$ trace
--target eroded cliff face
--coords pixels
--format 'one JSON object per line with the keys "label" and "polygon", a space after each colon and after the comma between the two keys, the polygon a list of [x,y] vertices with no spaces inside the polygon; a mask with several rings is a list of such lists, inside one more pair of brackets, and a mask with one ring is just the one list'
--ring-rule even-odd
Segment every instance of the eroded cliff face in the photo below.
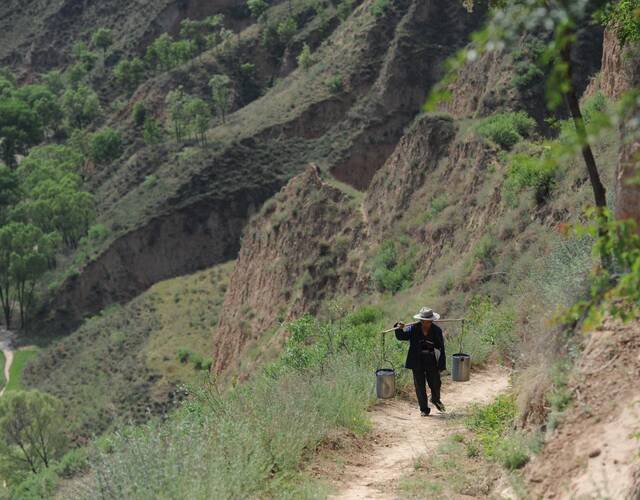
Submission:
{"label": "eroded cliff face", "polygon": [[[633,219],[637,222],[640,232],[640,185],[637,181],[640,174],[640,127],[637,123],[638,108],[636,104],[635,110],[622,122],[620,130],[621,144],[616,176],[615,197],[615,214],[618,219]],[[590,92],[597,90],[601,91],[604,95],[613,99],[619,98],[630,89],[640,85],[640,69],[638,52],[639,46],[635,45],[623,47],[614,32],[606,29],[604,39],[602,65],[601,72],[591,85]]]}
{"label": "eroded cliff face", "polygon": [[258,342],[266,342],[268,332],[278,327],[280,322],[307,312],[315,312],[322,301],[340,292],[344,293],[353,286],[357,275],[356,263],[348,256],[363,240],[363,227],[357,206],[347,195],[322,181],[318,166],[309,166],[305,172],[293,178],[263,209],[249,224],[244,232],[243,243],[223,306],[224,313],[217,329],[214,355],[216,371],[220,372],[234,365],[240,360],[242,351]]}

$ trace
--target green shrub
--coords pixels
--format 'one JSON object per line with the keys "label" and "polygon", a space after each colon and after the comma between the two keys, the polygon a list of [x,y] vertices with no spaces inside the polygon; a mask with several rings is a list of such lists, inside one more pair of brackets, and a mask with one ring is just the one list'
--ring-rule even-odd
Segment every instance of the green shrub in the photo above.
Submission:
{"label": "green shrub", "polygon": [[596,14],[596,18],[604,25],[608,27],[614,31],[622,45],[631,42],[631,43],[640,41],[640,15],[637,14],[640,10],[640,0],[622,0],[618,2],[606,2],[604,7]]}
{"label": "green shrub", "polygon": [[465,324],[465,332],[463,338],[460,328],[453,334],[450,342],[458,347],[462,344],[462,351],[470,355],[474,365],[482,365],[493,351],[497,351],[503,358],[508,358],[511,354],[516,339],[515,334],[515,314],[512,309],[505,306],[497,307],[489,297],[476,296],[472,299],[468,307],[467,320]]}
{"label": "green shrub", "polygon": [[341,75],[337,74],[331,77],[327,80],[326,84],[329,89],[331,93],[339,93],[343,88],[343,79]]}
{"label": "green shrub", "polygon": [[206,371],[210,371],[213,364],[213,359],[211,358],[205,358],[202,363],[201,368],[202,370]]}
{"label": "green shrub", "polygon": [[278,24],[276,30],[281,43],[286,46],[299,29],[296,21],[293,17],[289,17]]}
{"label": "green shrub", "polygon": [[379,291],[389,291],[396,293],[411,284],[414,271],[414,265],[409,261],[399,259],[395,241],[386,241],[381,245],[373,262],[373,271],[372,276],[375,283]]}
{"label": "green shrub", "polygon": [[37,473],[27,475],[24,480],[12,488],[12,494],[11,498],[18,498],[22,500],[39,500],[47,498],[54,498],[58,484],[59,479],[55,472],[52,468],[44,468]]}
{"label": "green shrub", "polygon": [[496,457],[501,464],[508,470],[515,470],[524,466],[529,460],[529,448],[522,436],[516,435],[509,435],[507,436],[503,436],[496,448]]}
{"label": "green shrub", "polygon": [[90,140],[89,149],[91,159],[97,164],[105,164],[116,160],[122,153],[122,140],[120,134],[116,131],[110,128],[105,128],[93,134]]}
{"label": "green shrub", "polygon": [[76,448],[66,453],[56,465],[55,463],[55,470],[59,476],[68,479],[72,478],[86,472],[89,468],[89,453],[87,448]]}
{"label": "green shrub", "polygon": [[368,324],[375,323],[381,320],[383,316],[383,311],[377,307],[373,306],[365,306],[346,317],[348,323],[353,326],[363,325]]}
{"label": "green shrub", "polygon": [[177,352],[177,356],[178,360],[182,363],[187,363],[192,355],[192,352],[188,349],[184,348],[180,348]]}
{"label": "green shrub", "polygon": [[138,101],[134,106],[132,112],[132,119],[134,123],[137,127],[143,126],[146,120],[147,116],[147,110],[143,102]]}
{"label": "green shrub", "polygon": [[503,196],[508,205],[513,207],[517,206],[520,192],[525,189],[533,189],[536,201],[539,203],[544,203],[555,186],[558,166],[556,162],[549,161],[544,158],[536,158],[524,153],[518,153],[511,156],[509,165],[505,181],[503,185]]}
{"label": "green shrub", "polygon": [[95,224],[89,228],[88,235],[89,240],[96,242],[100,242],[105,240],[108,236],[109,232],[108,228],[103,224]]}
{"label": "green shrub", "polygon": [[303,48],[297,58],[298,67],[303,68],[301,69],[305,70],[309,69],[313,64],[313,57],[309,46],[306,42],[303,46]]}
{"label": "green shrub", "polygon": [[537,38],[530,38],[524,43],[522,48],[518,49],[513,52],[514,66],[514,76],[512,80],[513,85],[520,90],[523,91],[543,81],[545,76],[543,59],[546,48],[545,42]]}
{"label": "green shrub", "polygon": [[541,81],[544,77],[544,72],[535,63],[528,61],[520,61],[515,64],[514,71],[514,75],[512,81],[513,85],[520,90],[524,90],[531,87],[534,84]]}
{"label": "green shrub", "polygon": [[193,363],[194,369],[199,370],[203,369],[203,365],[204,361],[201,355],[197,353],[192,353],[190,356],[190,361]]}
{"label": "green shrub", "polygon": [[489,234],[485,234],[478,242],[474,250],[473,255],[475,260],[482,263],[487,268],[492,268],[495,264],[495,256],[497,245],[495,238]]}
{"label": "green shrub", "polygon": [[257,19],[262,15],[269,5],[265,0],[247,0],[247,6],[253,17]]}
{"label": "green shrub", "polygon": [[485,455],[490,458],[496,458],[498,453],[497,449],[501,441],[502,437],[512,425],[515,419],[516,411],[515,398],[510,394],[505,394],[497,397],[495,401],[485,406],[474,406],[467,420],[466,425],[475,433]]}
{"label": "green shrub", "polygon": [[143,188],[148,189],[158,184],[158,178],[156,175],[152,174],[146,176],[142,184]]}
{"label": "green shrub", "polygon": [[343,0],[337,5],[337,9],[336,7],[338,17],[341,21],[345,21],[350,15],[354,8],[355,0]]}
{"label": "green shrub", "polygon": [[381,17],[389,7],[391,5],[390,0],[375,0],[371,6],[371,10],[372,14],[376,17]]}
{"label": "green shrub", "polygon": [[161,142],[163,137],[162,129],[156,120],[150,117],[147,117],[144,122],[143,131],[143,138],[144,142],[148,145],[152,145],[157,144]]}
{"label": "green shrub", "polygon": [[509,149],[526,137],[530,136],[535,129],[537,123],[533,119],[524,112],[505,112],[490,116],[482,120],[476,127],[477,133],[483,137],[491,140],[500,146],[505,149]]}
{"label": "green shrub", "polygon": [[445,193],[437,196],[431,200],[429,208],[422,214],[420,218],[420,222],[424,224],[432,220],[445,209],[448,207],[449,203],[448,197]]}

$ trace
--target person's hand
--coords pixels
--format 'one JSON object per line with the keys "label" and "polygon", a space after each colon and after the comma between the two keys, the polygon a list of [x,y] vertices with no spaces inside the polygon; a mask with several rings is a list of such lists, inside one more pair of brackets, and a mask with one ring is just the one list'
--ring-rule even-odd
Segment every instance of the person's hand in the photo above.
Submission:
{"label": "person's hand", "polygon": [[399,321],[397,322],[396,322],[394,326],[395,328],[404,329],[405,325],[403,322]]}

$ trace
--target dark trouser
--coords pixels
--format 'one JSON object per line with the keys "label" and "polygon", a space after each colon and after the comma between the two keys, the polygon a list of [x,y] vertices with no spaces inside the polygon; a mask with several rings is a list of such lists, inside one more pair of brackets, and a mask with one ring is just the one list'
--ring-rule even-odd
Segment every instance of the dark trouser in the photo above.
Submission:
{"label": "dark trouser", "polygon": [[440,401],[440,393],[441,381],[436,359],[433,353],[422,355],[422,367],[413,369],[414,386],[421,411],[426,411],[429,407],[426,389],[426,383],[429,386],[432,397],[432,401]]}

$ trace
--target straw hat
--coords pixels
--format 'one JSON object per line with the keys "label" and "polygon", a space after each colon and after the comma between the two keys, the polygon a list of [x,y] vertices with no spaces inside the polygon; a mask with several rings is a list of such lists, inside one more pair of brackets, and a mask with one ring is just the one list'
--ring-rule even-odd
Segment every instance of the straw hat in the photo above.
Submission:
{"label": "straw hat", "polygon": [[440,318],[440,314],[436,313],[431,309],[426,307],[422,307],[418,314],[414,315],[413,318],[419,320],[436,321]]}

